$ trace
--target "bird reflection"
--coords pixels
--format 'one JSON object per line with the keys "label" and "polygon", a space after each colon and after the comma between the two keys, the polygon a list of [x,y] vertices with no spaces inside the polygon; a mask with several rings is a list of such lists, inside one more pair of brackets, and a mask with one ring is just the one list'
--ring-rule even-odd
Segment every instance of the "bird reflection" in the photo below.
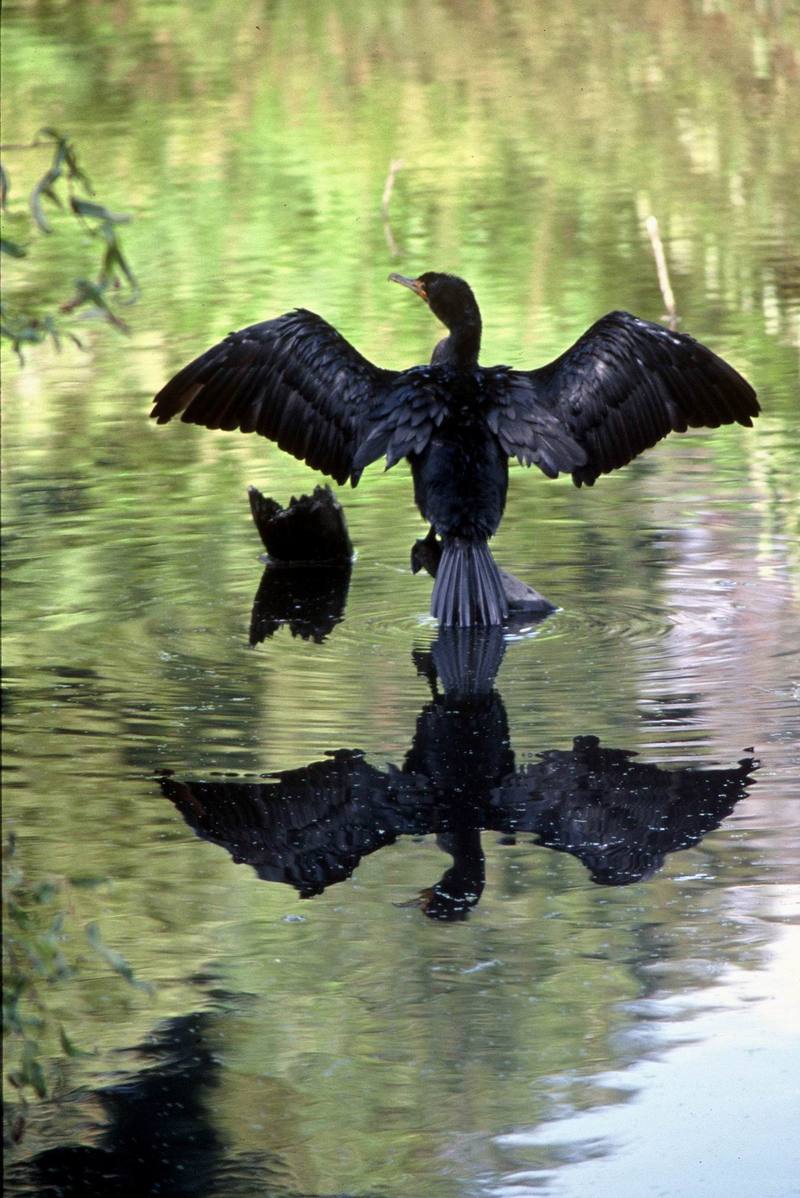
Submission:
{"label": "bird reflection", "polygon": [[597,884],[620,886],[644,880],[660,869],[669,853],[694,845],[720,824],[746,794],[757,762],[745,757],[735,769],[667,770],[638,760],[632,751],[603,747],[595,736],[578,736],[570,749],[541,751],[536,760],[517,768],[510,740],[506,708],[494,681],[506,647],[501,628],[443,628],[429,650],[413,655],[419,673],[430,682],[431,696],[418,715],[414,738],[401,767],[376,768],[358,749],[340,749],[306,766],[281,772],[262,782],[218,781],[183,782],[170,775],[161,778],[161,788],[197,835],[225,848],[237,863],[249,863],[263,880],[287,883],[305,899],[348,877],[363,858],[403,836],[435,834],[438,845],[453,861],[438,881],[415,900],[428,917],[440,920],[462,920],[479,901],[486,882],[481,831],[494,831],[510,844],[521,834],[531,834],[537,844],[578,857]]}

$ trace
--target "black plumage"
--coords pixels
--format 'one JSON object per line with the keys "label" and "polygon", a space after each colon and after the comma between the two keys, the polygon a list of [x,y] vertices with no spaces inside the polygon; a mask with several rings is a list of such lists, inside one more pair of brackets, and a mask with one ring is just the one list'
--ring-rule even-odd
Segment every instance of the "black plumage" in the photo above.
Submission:
{"label": "black plumage", "polygon": [[450,332],[435,348],[430,364],[398,372],[375,367],[322,318],[302,309],[235,332],[182,369],[157,395],[151,415],[161,424],[180,414],[183,421],[221,429],[257,432],[336,481],[356,485],[365,467],[385,455],[388,468],[405,457],[411,464],[417,506],[444,543],[432,599],[432,612],[444,625],[499,624],[507,616],[507,601],[488,542],[500,523],[505,505],[509,457],[540,468],[550,478],[569,471],[576,485],[592,485],[598,477],[624,465],[672,431],[737,422],[749,426],[760,409],[753,389],[731,366],[693,338],[620,311],[603,316],[566,352],[546,366],[528,371],[478,365],[482,318],[470,286],[455,276],[429,272],[416,279],[390,275],[424,299]]}

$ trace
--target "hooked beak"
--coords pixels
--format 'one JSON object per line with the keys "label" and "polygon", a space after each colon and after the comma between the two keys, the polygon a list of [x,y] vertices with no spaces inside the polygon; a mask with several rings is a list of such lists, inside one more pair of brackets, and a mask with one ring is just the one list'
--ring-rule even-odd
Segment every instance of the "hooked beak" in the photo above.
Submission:
{"label": "hooked beak", "polygon": [[414,279],[403,276],[397,273],[392,273],[388,276],[388,280],[398,283],[412,290],[421,298],[427,302],[428,298],[424,284],[418,279]]}

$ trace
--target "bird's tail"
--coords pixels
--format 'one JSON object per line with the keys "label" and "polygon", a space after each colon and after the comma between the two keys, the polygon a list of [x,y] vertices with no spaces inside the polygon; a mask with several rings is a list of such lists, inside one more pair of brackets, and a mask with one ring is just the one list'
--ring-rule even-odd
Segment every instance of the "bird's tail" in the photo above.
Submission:
{"label": "bird's tail", "polygon": [[501,625],[508,614],[508,605],[500,573],[486,541],[475,542],[459,538],[445,538],[431,599],[431,613],[445,626]]}

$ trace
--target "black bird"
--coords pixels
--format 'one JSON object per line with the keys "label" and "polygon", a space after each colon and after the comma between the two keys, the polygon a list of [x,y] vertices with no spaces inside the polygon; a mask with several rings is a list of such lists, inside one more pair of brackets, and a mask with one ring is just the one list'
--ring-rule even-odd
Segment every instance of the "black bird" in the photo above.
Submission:
{"label": "black bird", "polygon": [[620,311],[604,315],[559,358],[533,371],[478,366],[482,321],[473,292],[464,279],[429,271],[415,279],[389,275],[421,297],[450,332],[435,348],[430,364],[398,372],[375,367],[322,318],[303,308],[233,333],[182,369],[158,394],[151,414],[161,424],[180,413],[183,421],[220,429],[259,433],[338,482],[356,485],[365,466],[385,455],[388,468],[404,457],[411,463],[416,504],[442,542],[430,611],[445,625],[500,624],[509,609],[500,575],[487,543],[499,525],[505,505],[509,456],[539,467],[549,478],[569,470],[576,485],[592,485],[599,475],[621,467],[670,432],[737,422],[748,426],[760,410],[753,388],[727,363],[691,337]]}

